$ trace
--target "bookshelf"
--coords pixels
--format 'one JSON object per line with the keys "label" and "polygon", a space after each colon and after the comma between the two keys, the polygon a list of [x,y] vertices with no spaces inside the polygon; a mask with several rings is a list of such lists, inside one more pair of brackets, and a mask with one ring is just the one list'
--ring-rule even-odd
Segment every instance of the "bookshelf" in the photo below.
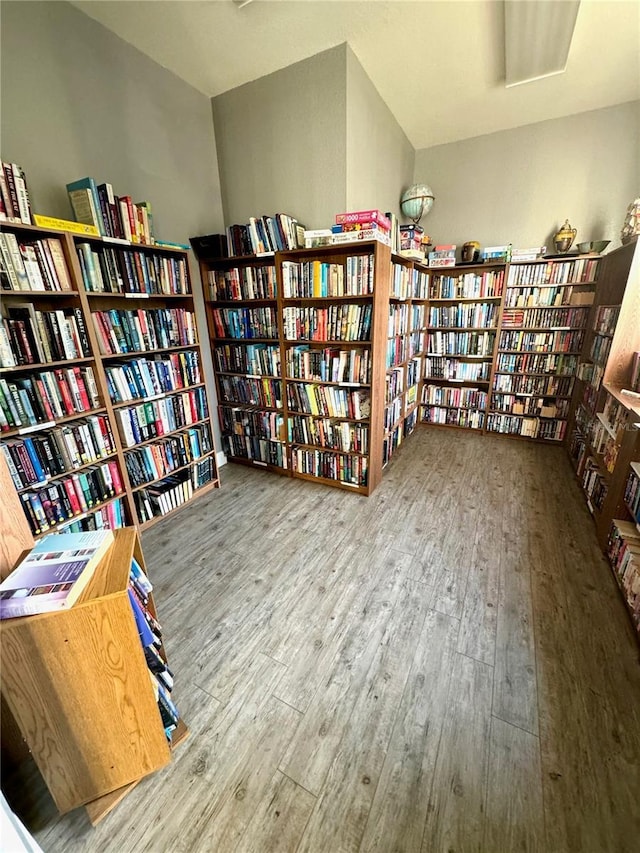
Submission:
{"label": "bookshelf", "polygon": [[137,524],[142,530],[219,484],[186,252],[4,222],[2,226],[3,315],[2,364],[0,371],[0,444],[33,534]]}
{"label": "bookshelf", "polygon": [[[84,804],[92,824],[102,819],[140,779],[170,762],[171,749],[179,744],[189,733],[181,718],[168,738],[159,709],[155,689],[139,637],[128,592],[132,558],[147,572],[137,532],[131,528],[115,531],[115,542],[98,566],[79,600],[70,609],[0,622],[0,635],[3,647],[2,695],[61,813]],[[146,605],[153,618],[157,617],[152,593]],[[162,660],[167,662],[163,646],[158,650]]]}
{"label": "bookshelf", "polygon": [[430,270],[429,293],[429,320],[421,404],[421,423],[483,430],[485,426],[489,388],[493,377],[505,282],[507,264],[481,264]]}
{"label": "bookshelf", "polygon": [[600,260],[599,256],[583,257],[578,258],[514,263],[509,266],[495,367],[492,378],[487,431],[525,438],[560,443],[565,439],[578,363],[584,342]]}

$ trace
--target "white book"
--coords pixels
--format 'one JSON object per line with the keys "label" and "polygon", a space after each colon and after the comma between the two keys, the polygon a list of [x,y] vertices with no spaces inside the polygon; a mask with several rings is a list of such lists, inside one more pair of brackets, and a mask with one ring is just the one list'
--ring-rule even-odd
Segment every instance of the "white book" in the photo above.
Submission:
{"label": "white book", "polygon": [[0,321],[0,367],[16,367],[16,361],[11,348],[10,339],[5,324],[6,321]]}
{"label": "white book", "polygon": [[126,447],[133,447],[136,443],[128,413],[128,410],[116,410],[115,414],[119,425],[122,439]]}
{"label": "white book", "polygon": [[30,286],[22,289],[28,289],[40,291],[46,291],[45,285],[37,259],[35,250],[32,245],[24,244],[19,247],[27,277]]}
{"label": "white book", "polygon": [[18,203],[20,218],[24,224],[31,224],[31,217],[29,211],[29,206],[27,190],[23,172],[17,164],[9,164],[12,170]]}

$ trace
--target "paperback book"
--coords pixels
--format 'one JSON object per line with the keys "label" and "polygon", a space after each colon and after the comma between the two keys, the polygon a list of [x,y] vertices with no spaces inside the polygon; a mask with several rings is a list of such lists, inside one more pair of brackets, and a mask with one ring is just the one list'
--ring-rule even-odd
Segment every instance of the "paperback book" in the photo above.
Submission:
{"label": "paperback book", "polygon": [[109,530],[102,531],[51,535],[43,537],[0,586],[0,620],[66,609],[72,606],[86,587],[102,557],[106,554],[114,540],[113,533]]}

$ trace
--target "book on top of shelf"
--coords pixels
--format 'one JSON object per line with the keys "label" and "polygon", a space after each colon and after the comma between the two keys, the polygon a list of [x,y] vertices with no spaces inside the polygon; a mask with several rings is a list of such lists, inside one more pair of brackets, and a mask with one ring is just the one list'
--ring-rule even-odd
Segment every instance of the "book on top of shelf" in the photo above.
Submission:
{"label": "book on top of shelf", "polygon": [[352,231],[332,234],[332,245],[341,245],[346,243],[366,241],[376,241],[388,246],[392,245],[388,232],[378,229],[365,229],[357,231]]}
{"label": "book on top of shelf", "polygon": [[31,205],[24,170],[17,164],[2,161],[0,173],[0,220],[6,220],[24,224],[32,224],[32,218]]}
{"label": "book on top of shelf", "polygon": [[383,230],[390,231],[391,227],[391,221],[387,216],[377,209],[366,210],[343,213],[335,215],[335,224],[372,223],[377,223]]}
{"label": "book on top of shelf", "polygon": [[40,540],[0,586],[0,620],[70,608],[86,587],[100,561],[114,541],[113,533],[109,530],[95,532],[64,534],[51,534]]}
{"label": "book on top of shelf", "polygon": [[101,212],[100,201],[96,184],[93,178],[88,177],[69,183],[66,187],[70,203],[77,222],[93,226],[98,229],[99,233],[103,236],[107,233]]}

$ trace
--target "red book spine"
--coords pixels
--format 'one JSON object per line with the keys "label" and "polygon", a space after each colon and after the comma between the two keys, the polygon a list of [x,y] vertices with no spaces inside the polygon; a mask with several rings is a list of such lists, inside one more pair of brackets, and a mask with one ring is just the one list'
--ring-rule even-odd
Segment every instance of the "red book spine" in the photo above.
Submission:
{"label": "red book spine", "polygon": [[389,231],[391,227],[391,222],[383,213],[378,210],[365,210],[346,213],[337,214],[335,218],[336,224],[358,223],[375,222],[383,229]]}
{"label": "red book spine", "polygon": [[189,402],[192,418],[192,422],[195,422],[199,420],[196,403],[195,397],[195,393],[192,391],[188,393]]}
{"label": "red book spine", "polygon": [[116,494],[121,494],[124,490],[124,488],[117,462],[114,460],[110,460],[107,464],[111,475],[115,490]]}
{"label": "red book spine", "polygon": [[55,420],[55,415],[50,403],[48,395],[45,388],[44,382],[40,379],[36,378],[35,381],[36,389],[38,393],[47,417],[50,420]]}
{"label": "red book spine", "polygon": [[87,391],[81,371],[79,367],[73,367],[73,373],[76,379],[80,399],[83,410],[86,411],[90,410],[92,407],[90,403]]}
{"label": "red book spine", "polygon": [[73,487],[75,492],[82,512],[86,512],[89,508],[87,503],[86,498],[79,479],[78,475],[74,474],[71,479]]}
{"label": "red book spine", "polygon": [[64,479],[62,482],[74,515],[80,514],[81,510],[81,507],[71,479]]}
{"label": "red book spine", "polygon": [[65,409],[67,414],[74,414],[75,410],[73,400],[68,386],[65,380],[63,370],[59,369],[54,372],[63,402],[63,406]]}

